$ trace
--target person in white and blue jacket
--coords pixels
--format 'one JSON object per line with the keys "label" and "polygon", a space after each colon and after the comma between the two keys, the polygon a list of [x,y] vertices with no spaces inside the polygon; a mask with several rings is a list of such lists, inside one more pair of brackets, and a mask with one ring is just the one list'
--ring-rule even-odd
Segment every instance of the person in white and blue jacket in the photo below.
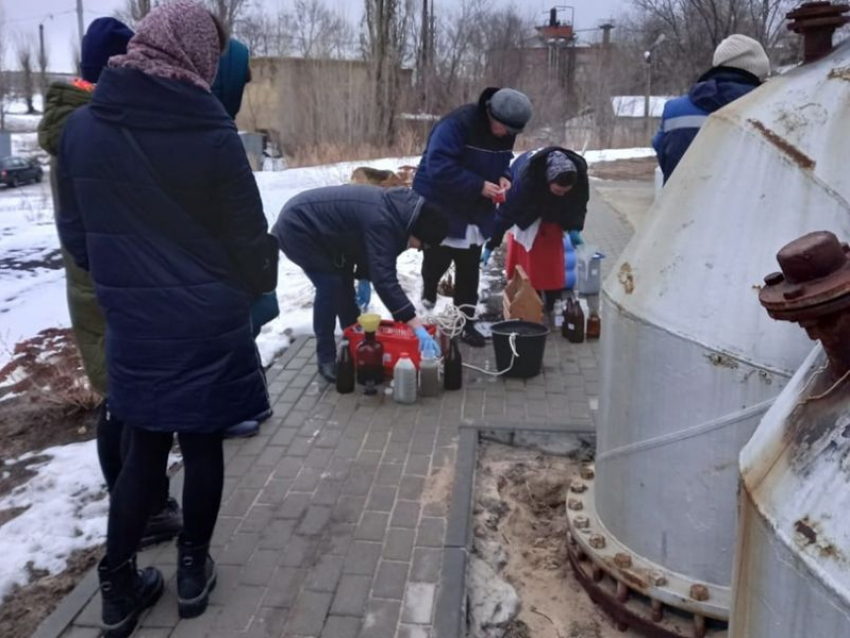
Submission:
{"label": "person in white and blue jacket", "polygon": [[[476,103],[464,105],[451,112],[435,125],[431,132],[413,183],[413,189],[427,200],[442,209],[449,217],[449,235],[441,244],[425,251],[422,265],[423,287],[422,300],[427,309],[435,305],[439,281],[454,261],[455,266],[454,301],[472,319],[478,300],[479,268],[482,246],[494,231],[496,201],[504,201],[505,193],[511,188],[510,167],[516,135],[522,131],[532,115],[531,101],[523,93],[509,88],[487,88]],[[460,338],[470,345],[483,348],[485,340],[469,320]]]}
{"label": "person in white and blue jacket", "polygon": [[709,115],[760,86],[770,72],[770,62],[761,44],[752,38],[739,34],[733,34],[722,41],[715,50],[712,68],[699,78],[698,82],[692,86],[687,95],[668,101],[664,107],[660,129],[651,141],[666,183]]}

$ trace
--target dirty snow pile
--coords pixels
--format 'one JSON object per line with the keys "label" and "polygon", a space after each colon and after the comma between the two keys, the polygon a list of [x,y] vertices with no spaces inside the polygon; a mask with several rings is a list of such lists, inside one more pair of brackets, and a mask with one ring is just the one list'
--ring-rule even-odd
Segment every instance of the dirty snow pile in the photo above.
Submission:
{"label": "dirty snow pile", "polygon": [[45,570],[54,574],[64,570],[67,558],[74,551],[98,545],[104,541],[108,506],[103,478],[98,464],[96,442],[89,441],[50,448],[36,454],[28,453],[16,459],[6,461],[6,465],[23,464],[27,469],[37,472],[36,476],[0,499],[0,511],[18,508],[28,508],[24,512],[3,525],[0,534],[0,599],[9,593],[14,584],[26,585],[29,570]]}

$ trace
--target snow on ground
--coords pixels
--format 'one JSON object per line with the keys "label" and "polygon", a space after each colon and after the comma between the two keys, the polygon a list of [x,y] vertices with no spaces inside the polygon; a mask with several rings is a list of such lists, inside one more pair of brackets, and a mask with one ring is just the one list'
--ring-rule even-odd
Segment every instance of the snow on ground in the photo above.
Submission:
{"label": "snow on ground", "polygon": [[50,448],[36,455],[28,454],[16,460],[6,460],[7,465],[23,462],[30,469],[38,472],[35,477],[0,500],[0,511],[20,507],[28,507],[25,512],[3,525],[0,537],[0,599],[7,594],[15,584],[26,585],[29,569],[39,570],[43,569],[55,574],[64,570],[67,559],[71,552],[100,544],[104,541],[108,508],[108,502],[98,461],[95,440]]}
{"label": "snow on ground", "polygon": [[[35,477],[0,499],[0,511],[16,508],[28,509],[2,526],[0,537],[0,600],[16,585],[26,585],[32,570],[46,570],[52,574],[63,571],[71,552],[97,546],[105,541],[108,506],[107,493],[97,457],[96,440],[49,448],[36,454],[30,453],[5,462],[6,467],[20,464],[37,473]],[[169,467],[180,461],[179,455],[172,454],[169,459]]]}
{"label": "snow on ground", "polygon": [[[105,531],[106,501],[94,441],[49,449],[41,453],[53,460],[31,459],[38,476],[0,500],[0,510],[29,506],[28,510],[0,527],[0,599],[14,583],[27,582],[27,564],[55,573],[63,570],[69,552],[102,543]],[[8,361],[13,345],[36,334],[44,328],[69,326],[63,271],[58,258],[59,245],[54,225],[47,179],[41,184],[13,189],[0,189],[0,368]],[[292,335],[311,334],[313,287],[302,271],[281,254],[278,290],[281,316],[263,328],[257,343],[266,364],[289,345]],[[347,182],[353,169],[364,164],[381,169],[395,169],[404,164],[417,164],[418,158],[393,158],[255,174],[270,227],[276,220],[283,205],[293,196],[306,189]],[[421,253],[410,250],[400,256],[398,264],[399,280],[413,302],[419,304],[421,289]],[[650,156],[652,149],[627,149],[610,151],[593,151],[586,153],[589,163]],[[374,293],[370,310],[389,318],[389,314]],[[34,138],[16,135],[13,141],[21,147],[32,142]],[[437,313],[450,301],[441,297]],[[484,286],[489,275],[482,275]]]}

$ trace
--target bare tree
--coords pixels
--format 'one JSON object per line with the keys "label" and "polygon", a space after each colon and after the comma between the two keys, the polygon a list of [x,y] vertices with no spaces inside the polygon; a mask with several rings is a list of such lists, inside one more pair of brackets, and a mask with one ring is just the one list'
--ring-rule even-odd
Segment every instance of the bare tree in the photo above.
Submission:
{"label": "bare tree", "polygon": [[369,64],[374,109],[372,118],[371,137],[375,144],[393,144],[395,136],[395,118],[398,112],[400,80],[400,68],[406,54],[406,40],[411,3],[402,4],[401,0],[365,0],[364,28],[362,42],[363,51]]}
{"label": "bare tree", "polygon": [[351,27],[344,18],[329,9],[322,0],[296,0],[294,13],[290,19],[294,44],[294,50],[295,54],[305,58],[342,58],[351,53],[351,45],[353,41],[353,32]]}
{"label": "bare tree", "polygon": [[281,10],[277,14],[271,15],[262,10],[255,10],[238,20],[234,28],[234,35],[247,46],[253,56],[268,57],[276,57],[288,55],[293,47],[293,29],[291,16]]}
{"label": "bare tree", "polygon": [[48,72],[49,60],[49,49],[47,43],[43,43],[39,48],[37,56],[37,60],[39,72],[39,86],[43,100],[46,97],[49,84]]}
{"label": "bare tree", "polygon": [[5,102],[8,91],[8,77],[6,73],[5,62],[5,54],[8,42],[7,42],[5,26],[5,17],[2,4],[0,4],[0,131],[5,131]]}
{"label": "bare tree", "polygon": [[240,18],[242,13],[248,6],[250,0],[206,0],[206,3],[211,12],[217,17],[228,30],[232,31]]}
{"label": "bare tree", "polygon": [[145,18],[152,8],[152,4],[151,0],[124,0],[125,4],[123,8],[116,12],[116,17],[130,26],[134,28],[141,20]]}
{"label": "bare tree", "polygon": [[711,65],[713,51],[724,38],[734,33],[741,33],[761,41],[770,55],[784,33],[783,20],[785,12],[797,2],[793,0],[634,0],[633,4],[636,8],[635,20],[639,26],[644,44],[649,45],[663,34],[667,41],[668,55],[656,56],[658,61],[652,63],[658,65],[663,75],[676,79],[680,87],[686,86]]}
{"label": "bare tree", "polygon": [[31,39],[25,36],[21,36],[17,39],[16,46],[16,55],[21,75],[21,92],[26,104],[27,114],[34,114],[35,110],[33,101],[35,90],[33,59],[33,44]]}

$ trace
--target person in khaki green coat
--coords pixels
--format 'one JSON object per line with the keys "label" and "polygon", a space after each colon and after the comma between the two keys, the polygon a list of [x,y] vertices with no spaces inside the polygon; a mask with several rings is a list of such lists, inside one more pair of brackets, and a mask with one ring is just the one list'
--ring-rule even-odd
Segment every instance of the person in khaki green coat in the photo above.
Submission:
{"label": "person in khaki green coat", "polygon": [[[90,103],[100,74],[111,56],[125,53],[134,31],[115,18],[98,18],[91,23],[83,40],[81,54],[82,77],[69,82],[56,82],[51,85],[45,97],[44,115],[38,127],[38,140],[40,147],[50,155],[50,181],[54,204],[54,210],[58,210],[57,159],[62,131],[69,116],[78,109]],[[104,316],[96,298],[93,284],[89,273],[77,266],[63,244],[61,248],[66,275],[67,298],[73,333],[80,352],[85,372],[93,389],[105,398],[108,394],[105,343],[106,326]],[[100,410],[97,432],[98,456],[107,487],[111,494],[122,465],[123,423],[109,413],[108,401],[104,400]],[[160,495],[154,504],[141,544],[145,546],[173,538],[182,530],[182,516],[178,503],[169,497],[169,484],[167,476],[163,476]]]}

